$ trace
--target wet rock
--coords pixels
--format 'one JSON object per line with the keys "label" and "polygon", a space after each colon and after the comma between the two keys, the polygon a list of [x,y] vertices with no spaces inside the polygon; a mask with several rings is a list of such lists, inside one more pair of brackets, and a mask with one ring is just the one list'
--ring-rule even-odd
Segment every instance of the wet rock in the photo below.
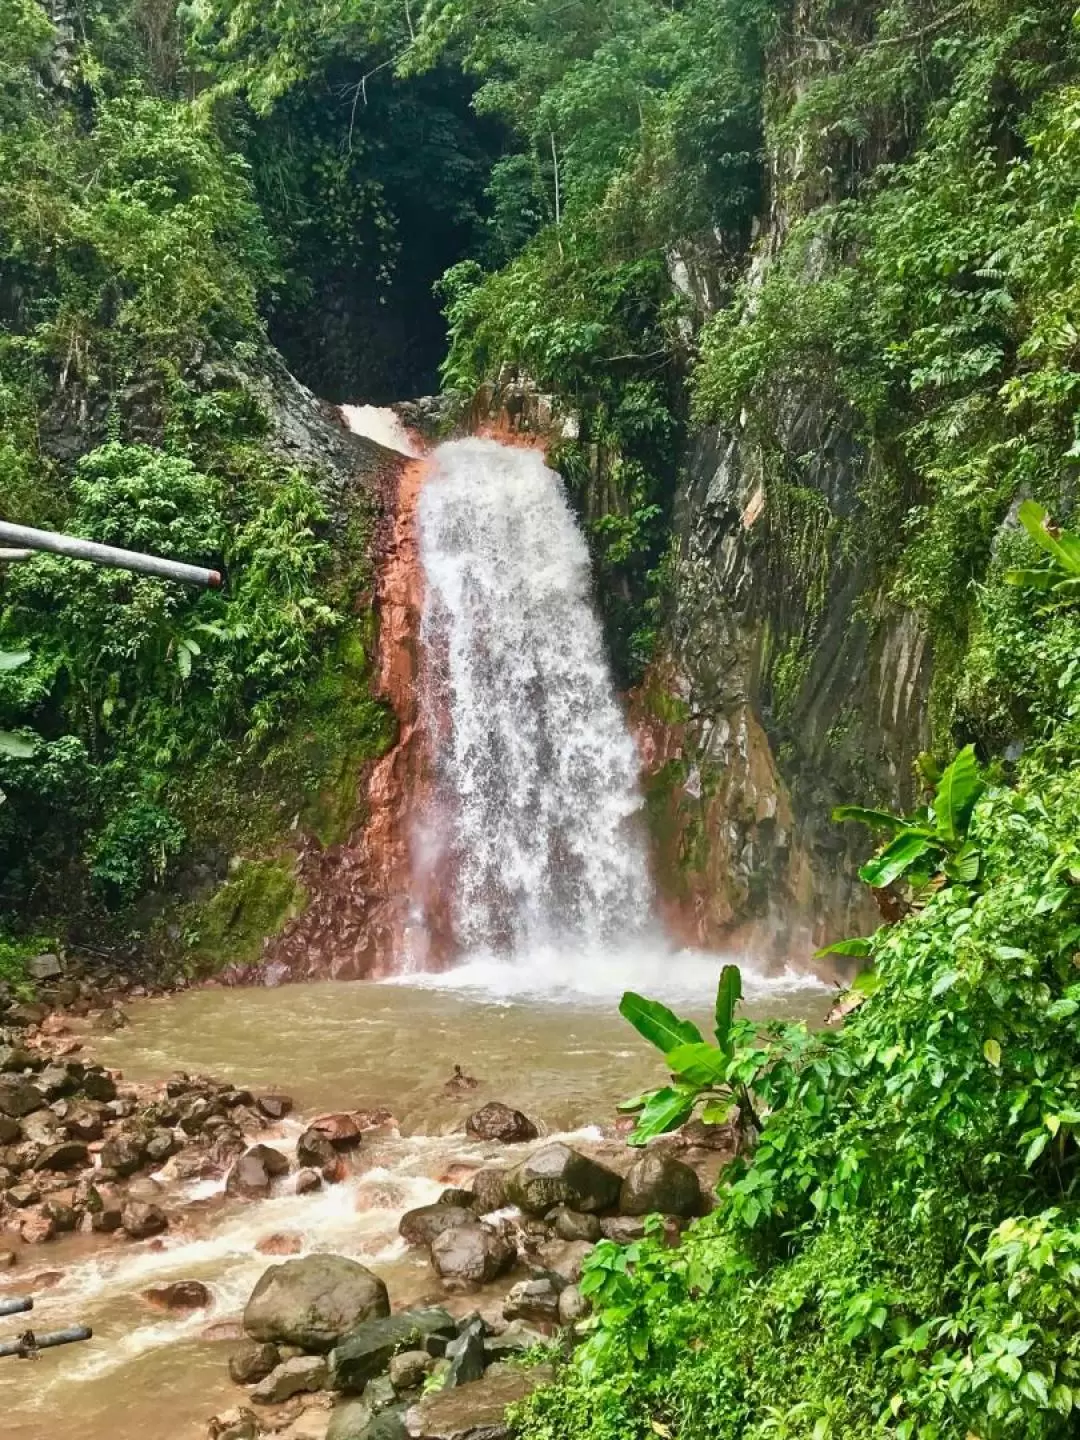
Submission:
{"label": "wet rock", "polygon": [[142,1137],[134,1134],[121,1132],[107,1139],[101,1149],[100,1158],[101,1165],[121,1177],[131,1176],[140,1168],[145,1158],[145,1143]]}
{"label": "wet rock", "polygon": [[18,1141],[22,1138],[22,1128],[19,1121],[6,1115],[0,1115],[0,1145],[9,1145]]}
{"label": "wet rock", "polygon": [[376,1418],[370,1402],[365,1399],[347,1399],[334,1408],[325,1440],[370,1440],[371,1427]]}
{"label": "wet rock", "polygon": [[507,1195],[510,1201],[529,1214],[542,1215],[560,1205],[585,1213],[596,1213],[613,1207],[618,1201],[622,1181],[619,1175],[562,1143],[554,1143],[537,1151],[512,1170],[507,1178]]}
{"label": "wet rock", "polygon": [[570,1327],[586,1317],[590,1311],[590,1305],[577,1283],[565,1287],[560,1293],[558,1299],[558,1321],[561,1326]]}
{"label": "wet rock", "polygon": [[337,1149],[348,1149],[357,1145],[361,1142],[362,1131],[353,1115],[343,1112],[322,1115],[311,1122],[307,1133],[314,1132],[323,1136]]}
{"label": "wet rock", "polygon": [[464,1324],[456,1338],[447,1345],[446,1356],[447,1366],[442,1388],[449,1389],[469,1384],[480,1379],[484,1372],[486,1361],[484,1345],[487,1326],[481,1317],[475,1316]]}
{"label": "wet rock", "polygon": [[82,1091],[89,1099],[109,1104],[117,1099],[117,1088],[115,1080],[105,1071],[99,1067],[87,1068],[81,1084]]}
{"label": "wet rock", "polygon": [[503,1316],[508,1320],[524,1320],[536,1324],[555,1325],[559,1318],[559,1298],[566,1282],[559,1276],[551,1273],[520,1282],[511,1289],[503,1305]]}
{"label": "wet rock", "polygon": [[36,1162],[35,1169],[45,1171],[60,1171],[64,1172],[83,1167],[90,1163],[90,1155],[85,1143],[79,1141],[67,1140],[46,1149]]}
{"label": "wet rock", "polygon": [[623,1216],[605,1217],[601,1222],[602,1237],[620,1245],[628,1245],[643,1239],[646,1234],[644,1219],[640,1217]]}
{"label": "wet rock", "polygon": [[199,1134],[203,1129],[207,1120],[212,1116],[221,1114],[214,1103],[204,1097],[200,1096],[181,1107],[180,1126],[186,1134],[193,1136]]}
{"label": "wet rock", "polygon": [[19,1072],[27,1070],[40,1068],[41,1062],[34,1054],[24,1048],[0,1043],[0,1072]]}
{"label": "wet rock", "polygon": [[26,1081],[11,1079],[0,1080],[0,1113],[18,1120],[46,1107],[45,1095],[34,1085]]}
{"label": "wet rock", "polygon": [[179,1147],[179,1143],[174,1135],[168,1130],[155,1130],[148,1138],[146,1144],[146,1157],[149,1162],[156,1165],[161,1165],[175,1153]]}
{"label": "wet rock", "polygon": [[472,1224],[445,1230],[435,1238],[431,1246],[432,1261],[436,1271],[449,1288],[470,1288],[490,1282],[511,1269],[516,1261],[516,1248],[504,1235],[490,1227],[474,1221]]}
{"label": "wet rock", "polygon": [[70,1233],[76,1229],[78,1218],[76,1212],[66,1198],[60,1197],[50,1197],[44,1201],[41,1208],[43,1214],[53,1221],[55,1233]]}
{"label": "wet rock", "polygon": [[334,1255],[318,1254],[292,1260],[269,1269],[257,1283],[244,1312],[244,1327],[251,1339],[301,1345],[306,1350],[322,1353],[329,1352],[342,1337],[368,1319],[389,1315],[389,1301],[385,1284],[358,1262]]}
{"label": "wet rock", "polygon": [[539,1132],[535,1124],[521,1112],[496,1101],[484,1106],[469,1117],[466,1123],[466,1132],[474,1138],[507,1144],[524,1143],[538,1138]]}
{"label": "wet rock", "polygon": [[510,1171],[500,1168],[487,1168],[477,1171],[472,1180],[473,1208],[481,1214],[487,1214],[504,1208],[507,1204],[507,1179]]}
{"label": "wet rock", "polygon": [[622,1184],[618,1205],[624,1216],[642,1216],[655,1213],[688,1217],[696,1213],[701,1203],[701,1188],[697,1175],[690,1167],[671,1157],[660,1153],[647,1153],[635,1161]]}
{"label": "wet rock", "polygon": [[259,1111],[267,1118],[273,1121],[283,1120],[293,1109],[293,1099],[285,1094],[270,1094],[256,1097],[255,1103]]}
{"label": "wet rock", "polygon": [[207,1430],[208,1440],[258,1440],[260,1431],[257,1418],[253,1412],[245,1408],[235,1408],[211,1419]]}
{"label": "wet rock", "polygon": [[435,1359],[424,1350],[405,1350],[392,1357],[389,1363],[389,1378],[396,1392],[400,1393],[420,1388],[436,1364]]}
{"label": "wet rock", "polygon": [[44,1148],[58,1143],[65,1137],[63,1127],[57,1116],[50,1110],[40,1110],[26,1117],[22,1122],[22,1133],[25,1141]]}
{"label": "wet rock", "polygon": [[271,1192],[273,1178],[288,1171],[288,1160],[282,1153],[268,1146],[259,1144],[249,1149],[238,1159],[229,1172],[226,1183],[226,1194],[254,1199],[267,1197]]}
{"label": "wet rock", "polygon": [[50,1102],[73,1094],[79,1089],[82,1078],[81,1067],[69,1067],[57,1065],[50,1065],[38,1073],[34,1083]]}
{"label": "wet rock", "polygon": [[298,1171],[295,1181],[295,1194],[303,1195],[315,1192],[322,1188],[322,1178],[318,1171],[310,1168],[305,1168]]}
{"label": "wet rock", "polygon": [[327,1375],[327,1362],[322,1356],[303,1355],[283,1362],[256,1384],[251,1393],[252,1400],[259,1404],[279,1404],[299,1394],[313,1392],[323,1388]]}
{"label": "wet rock", "polygon": [[321,1132],[309,1127],[300,1137],[297,1144],[297,1161],[300,1166],[312,1168],[324,1173],[328,1169],[336,1170],[338,1163],[338,1155],[331,1141]]}
{"label": "wet rock", "polygon": [[88,1105],[78,1105],[70,1108],[66,1113],[63,1120],[63,1126],[68,1135],[75,1139],[85,1142],[92,1142],[102,1139],[104,1132],[104,1125],[100,1112]]}
{"label": "wet rock", "polygon": [[518,1369],[514,1371],[485,1377],[460,1388],[437,1392],[420,1400],[406,1412],[405,1425],[409,1440],[507,1440],[511,1433],[506,1420],[506,1410],[525,1399],[541,1384],[550,1383],[554,1373],[547,1365],[528,1370]]}
{"label": "wet rock", "polygon": [[585,1260],[591,1255],[595,1247],[590,1243],[582,1241],[568,1241],[554,1240],[540,1247],[537,1253],[537,1259],[548,1271],[556,1274],[569,1283],[575,1283],[580,1280]]}
{"label": "wet rock", "polygon": [[152,1287],[142,1292],[143,1298],[156,1307],[173,1313],[185,1313],[207,1308],[212,1304],[211,1292],[203,1282],[195,1280],[173,1282]]}
{"label": "wet rock", "polygon": [[21,1214],[18,1221],[18,1231],[23,1242],[29,1245],[46,1243],[54,1238],[56,1231],[55,1220],[43,1210],[28,1209]]}
{"label": "wet rock", "polygon": [[477,1214],[470,1208],[439,1203],[407,1211],[399,1223],[399,1233],[408,1244],[416,1246],[430,1246],[437,1236],[447,1230],[477,1224]]}
{"label": "wet rock", "polygon": [[156,1204],[130,1200],[122,1209],[121,1218],[121,1227],[127,1235],[134,1239],[143,1239],[162,1233],[168,1226],[168,1221],[164,1212]]}
{"label": "wet rock", "polygon": [[25,965],[26,972],[31,979],[38,982],[44,982],[63,977],[63,968],[58,957],[51,953],[44,953],[26,960]]}
{"label": "wet rock", "polygon": [[518,1356],[539,1345],[547,1343],[549,1337],[522,1321],[513,1321],[500,1334],[491,1336],[485,1339],[485,1355],[489,1362]]}
{"label": "wet rock", "polygon": [[267,1377],[281,1362],[277,1347],[270,1343],[252,1343],[243,1346],[230,1357],[229,1366],[230,1376],[235,1383],[245,1385],[257,1383]]}
{"label": "wet rock", "polygon": [[582,1241],[595,1244],[601,1237],[601,1225],[597,1216],[559,1207],[553,1214],[549,1214],[548,1219],[553,1222],[556,1236],[565,1241]]}
{"label": "wet rock", "polygon": [[39,1026],[47,1017],[49,1013],[49,1007],[43,1004],[24,1002],[10,1006],[4,1016],[5,1024],[20,1028]]}
{"label": "wet rock", "polygon": [[303,1248],[303,1238],[299,1234],[284,1232],[280,1232],[263,1237],[256,1243],[255,1248],[259,1253],[270,1256],[287,1256],[299,1254]]}
{"label": "wet rock", "polygon": [[729,1124],[710,1124],[700,1120],[692,1120],[675,1133],[685,1147],[734,1154],[738,1148],[738,1133],[735,1127]]}
{"label": "wet rock", "polygon": [[90,1218],[91,1230],[100,1233],[112,1233],[120,1228],[122,1216],[123,1200],[119,1193],[110,1187],[99,1185],[88,1185],[83,1189],[76,1190],[76,1204]]}
{"label": "wet rock", "polygon": [[426,1341],[433,1336],[448,1340],[456,1335],[457,1326],[453,1318],[441,1307],[415,1310],[368,1320],[352,1329],[337,1343],[330,1356],[330,1388],[356,1394],[385,1369],[396,1351],[426,1347]]}
{"label": "wet rock", "polygon": [[474,1197],[471,1190],[454,1187],[443,1190],[436,1203],[441,1206],[451,1206],[473,1212],[473,1205]]}
{"label": "wet rock", "polygon": [[36,1186],[29,1183],[22,1183],[9,1188],[5,1194],[5,1198],[10,1205],[16,1208],[23,1208],[37,1204],[41,1199],[41,1190]]}

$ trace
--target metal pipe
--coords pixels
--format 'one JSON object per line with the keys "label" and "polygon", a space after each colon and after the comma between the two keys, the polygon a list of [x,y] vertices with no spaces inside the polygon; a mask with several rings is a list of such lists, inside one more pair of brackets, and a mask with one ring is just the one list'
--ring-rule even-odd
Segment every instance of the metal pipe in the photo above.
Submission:
{"label": "metal pipe", "polygon": [[24,1313],[33,1309],[33,1299],[28,1297],[13,1297],[0,1300],[0,1317],[20,1313]]}
{"label": "metal pipe", "polygon": [[29,549],[20,549],[0,548],[0,564],[27,560],[31,558],[35,552]]}
{"label": "metal pipe", "polygon": [[91,1339],[93,1335],[92,1328],[81,1326],[74,1326],[63,1330],[39,1335],[29,1332],[13,1341],[0,1343],[0,1357],[18,1356],[22,1358],[32,1357],[38,1351],[63,1345],[85,1341]]}
{"label": "metal pipe", "polygon": [[44,531],[0,521],[0,542],[7,542],[36,551],[43,551],[102,565],[147,574],[196,586],[217,589],[223,584],[220,572],[127,550],[49,531]]}

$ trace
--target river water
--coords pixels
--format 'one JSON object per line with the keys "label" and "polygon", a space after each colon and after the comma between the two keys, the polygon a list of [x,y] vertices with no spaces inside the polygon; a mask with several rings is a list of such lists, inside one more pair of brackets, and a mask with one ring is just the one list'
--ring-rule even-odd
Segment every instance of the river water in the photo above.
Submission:
{"label": "river water", "polygon": [[[617,1101],[665,1078],[661,1061],[616,1014],[613,995],[596,993],[625,966],[591,966],[594,994],[572,991],[550,977],[538,966],[511,970],[483,960],[463,968],[449,983],[303,985],[262,990],[203,990],[129,1006],[130,1027],[113,1034],[87,1036],[93,1054],[132,1080],[158,1081],[177,1069],[210,1073],[256,1090],[287,1090],[303,1116],[330,1109],[391,1108],[397,1125],[367,1140],[357,1156],[358,1174],[313,1196],[227,1202],[213,1181],[167,1192],[165,1204],[185,1201],[164,1241],[130,1242],[78,1235],[24,1252],[19,1268],[0,1283],[0,1293],[35,1293],[34,1324],[43,1330],[79,1322],[94,1326],[92,1342],[44,1354],[37,1362],[3,1361],[4,1440],[202,1440],[208,1417],[243,1398],[226,1373],[244,1301],[271,1259],[255,1249],[259,1241],[279,1232],[295,1236],[302,1252],[321,1248],[361,1259],[385,1278],[395,1305],[442,1298],[425,1256],[407,1252],[396,1234],[404,1210],[434,1201],[460,1165],[512,1159],[516,1151],[472,1141],[461,1130],[466,1115],[491,1098],[526,1110],[545,1132],[595,1140],[614,1120]],[[821,1019],[830,1001],[826,988],[794,975],[767,980],[747,971],[748,1013]],[[213,1309],[187,1317],[164,1316],[140,1297],[148,1287],[187,1278],[203,1280],[213,1292]],[[678,990],[704,1021],[719,962],[698,957],[667,958],[668,994]],[[464,1094],[448,1094],[444,1085],[457,1065],[480,1083]],[[266,1137],[287,1146],[302,1127],[292,1119]],[[654,962],[637,961],[641,980],[648,980]]]}

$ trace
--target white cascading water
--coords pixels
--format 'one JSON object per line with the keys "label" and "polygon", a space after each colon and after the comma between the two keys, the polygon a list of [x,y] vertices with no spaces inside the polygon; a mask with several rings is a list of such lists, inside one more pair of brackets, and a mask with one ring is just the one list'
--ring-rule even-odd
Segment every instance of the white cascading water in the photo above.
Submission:
{"label": "white cascading water", "polygon": [[551,947],[596,950],[644,933],[650,919],[651,887],[639,815],[638,756],[614,693],[590,592],[589,556],[558,477],[537,452],[472,438],[444,445],[435,454],[420,498],[418,524],[426,591],[422,634],[425,668],[424,705],[433,735],[436,796],[418,851],[424,865],[449,872],[454,890],[453,937],[462,951],[519,956]]}

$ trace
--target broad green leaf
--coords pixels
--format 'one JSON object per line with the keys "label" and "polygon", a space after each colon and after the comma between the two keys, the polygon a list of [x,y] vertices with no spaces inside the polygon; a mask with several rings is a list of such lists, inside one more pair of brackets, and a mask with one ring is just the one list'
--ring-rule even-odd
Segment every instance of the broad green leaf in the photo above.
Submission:
{"label": "broad green leaf", "polygon": [[1034,1138],[1029,1146],[1025,1156],[1024,1164],[1029,1170],[1035,1163],[1049,1144],[1051,1137],[1048,1131],[1043,1131]]}
{"label": "broad green leaf", "polygon": [[885,981],[879,972],[873,969],[868,969],[861,972],[854,980],[850,988],[856,993],[868,998],[879,992]]}
{"label": "broad green leaf", "polygon": [[1070,575],[1080,575],[1080,537],[1063,530],[1056,535],[1051,533],[1048,512],[1033,500],[1027,500],[1020,506],[1018,514],[1022,525],[1034,541]]}
{"label": "broad green leaf", "polygon": [[699,1087],[719,1085],[726,1082],[728,1057],[725,1052],[706,1043],[679,1046],[668,1054],[667,1062],[672,1071],[688,1082]]}
{"label": "broad green leaf", "polygon": [[706,1103],[701,1112],[701,1120],[705,1123],[711,1125],[721,1125],[729,1123],[734,1117],[739,1107],[729,1099],[718,1099]]}
{"label": "broad green leaf", "polygon": [[13,671],[26,664],[31,659],[30,652],[12,652],[0,651],[0,673]]}
{"label": "broad green leaf", "polygon": [[8,758],[23,759],[30,758],[36,753],[39,743],[36,737],[22,735],[7,731],[0,731],[0,755]]}
{"label": "broad green leaf", "polygon": [[619,1007],[620,1013],[646,1039],[666,1055],[680,1045],[704,1043],[704,1038],[698,1028],[692,1022],[681,1020],[669,1009],[659,1002],[649,1000],[633,992],[625,992]]}
{"label": "broad green leaf", "polygon": [[697,1086],[664,1087],[650,1095],[634,1130],[628,1138],[628,1144],[639,1148],[657,1136],[678,1128],[690,1118],[699,1094]]}
{"label": "broad green leaf", "polygon": [[646,1092],[642,1094],[621,1102],[616,1109],[621,1113],[631,1113],[642,1110],[648,1101],[651,1092]]}
{"label": "broad green leaf", "polygon": [[931,841],[926,835],[916,832],[898,835],[882,853],[862,867],[859,873],[862,881],[873,888],[885,888],[899,878],[931,849]]}
{"label": "broad green leaf", "polygon": [[814,958],[822,958],[832,955],[836,955],[857,958],[867,958],[872,954],[873,942],[871,938],[855,938],[834,943],[815,952]]}
{"label": "broad green leaf", "polygon": [[900,833],[914,828],[902,817],[880,810],[848,805],[835,808],[832,812],[833,821],[839,823],[853,821],[864,824],[871,828],[884,830],[890,833]]}
{"label": "broad green leaf", "polygon": [[934,811],[939,834],[948,841],[955,843],[964,839],[974,806],[985,789],[985,783],[981,775],[973,746],[968,746],[959,753],[943,774],[935,796]]}
{"label": "broad green leaf", "polygon": [[984,1055],[989,1064],[996,1069],[1000,1068],[1002,1056],[1000,1043],[996,1039],[990,1038],[985,1041],[983,1048]]}
{"label": "broad green leaf", "polygon": [[953,968],[942,973],[937,979],[931,989],[931,1000],[945,993],[954,986],[959,977],[959,972]]}
{"label": "broad green leaf", "polygon": [[1009,569],[1005,575],[1006,583],[1014,587],[1039,591],[1049,591],[1054,589],[1061,580],[1061,571],[1051,568],[1044,569]]}
{"label": "broad green leaf", "polygon": [[741,973],[737,966],[728,965],[723,968],[716,996],[715,1023],[715,1036],[720,1049],[726,1052],[729,1047],[730,1034],[736,1008],[742,997],[742,988]]}
{"label": "broad green leaf", "polygon": [[982,857],[978,849],[969,844],[964,847],[945,867],[947,876],[956,882],[964,884],[973,884],[978,878],[981,866]]}

